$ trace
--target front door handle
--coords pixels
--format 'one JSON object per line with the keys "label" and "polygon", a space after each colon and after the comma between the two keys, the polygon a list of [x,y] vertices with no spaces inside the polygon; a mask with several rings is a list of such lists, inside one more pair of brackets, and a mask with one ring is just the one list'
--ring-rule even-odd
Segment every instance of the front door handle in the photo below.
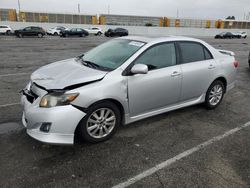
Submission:
{"label": "front door handle", "polygon": [[180,72],[176,71],[175,71],[171,74],[171,78],[172,77],[180,76],[182,74]]}

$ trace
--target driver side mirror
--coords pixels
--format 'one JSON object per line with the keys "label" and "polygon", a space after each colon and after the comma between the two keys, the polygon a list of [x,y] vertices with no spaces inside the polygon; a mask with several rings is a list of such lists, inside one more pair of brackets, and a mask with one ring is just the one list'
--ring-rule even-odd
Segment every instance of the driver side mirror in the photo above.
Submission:
{"label": "driver side mirror", "polygon": [[147,74],[148,72],[148,66],[144,64],[135,64],[131,69],[131,73],[134,74]]}

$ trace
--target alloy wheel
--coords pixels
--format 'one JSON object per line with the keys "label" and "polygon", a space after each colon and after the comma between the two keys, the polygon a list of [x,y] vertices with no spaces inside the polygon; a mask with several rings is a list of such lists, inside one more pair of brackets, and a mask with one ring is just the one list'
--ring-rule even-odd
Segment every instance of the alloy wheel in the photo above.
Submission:
{"label": "alloy wheel", "polygon": [[211,90],[209,94],[209,102],[212,106],[216,106],[221,100],[223,96],[223,87],[221,85],[217,84],[218,85],[214,85],[214,86]]}
{"label": "alloy wheel", "polygon": [[107,136],[111,133],[114,128],[116,124],[116,116],[114,112],[114,111],[109,108],[100,108],[93,112],[89,117],[87,121],[87,131],[90,136],[94,138],[103,138]]}

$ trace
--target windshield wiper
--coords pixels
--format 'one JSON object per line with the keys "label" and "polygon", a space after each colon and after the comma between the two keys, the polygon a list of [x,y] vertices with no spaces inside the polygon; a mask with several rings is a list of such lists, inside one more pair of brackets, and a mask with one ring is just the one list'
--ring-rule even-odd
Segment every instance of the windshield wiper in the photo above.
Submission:
{"label": "windshield wiper", "polygon": [[93,62],[82,59],[84,58],[79,58],[82,62],[83,65],[96,69],[106,71],[112,71],[113,69],[106,67],[101,66]]}
{"label": "windshield wiper", "polygon": [[82,64],[84,64],[86,66],[91,67],[97,69],[101,68],[99,67],[101,66],[90,61],[87,61],[82,59]]}

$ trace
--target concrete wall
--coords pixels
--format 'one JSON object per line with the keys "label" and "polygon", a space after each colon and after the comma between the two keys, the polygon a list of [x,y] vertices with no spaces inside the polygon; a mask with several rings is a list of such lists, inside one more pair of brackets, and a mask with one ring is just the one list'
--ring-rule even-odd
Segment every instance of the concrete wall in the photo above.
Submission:
{"label": "concrete wall", "polygon": [[[185,28],[179,27],[181,28],[173,27],[152,27],[132,26],[121,26],[124,28],[128,29],[130,35],[137,35],[158,36],[178,35],[198,37],[207,36],[213,36],[218,33],[225,31],[239,31],[239,29],[215,29],[195,28]],[[48,23],[21,22],[0,22],[0,24],[5,25],[10,25],[14,30],[16,29],[20,29],[21,27],[32,26],[40,26],[47,30],[48,29],[53,27],[62,25],[67,27],[69,28],[78,27],[85,28],[85,29],[89,27],[98,27],[105,31],[110,28],[115,28],[120,26],[99,25],[89,25],[69,24]],[[250,29],[246,29],[248,30],[243,30],[248,33],[248,36],[250,36]]]}

